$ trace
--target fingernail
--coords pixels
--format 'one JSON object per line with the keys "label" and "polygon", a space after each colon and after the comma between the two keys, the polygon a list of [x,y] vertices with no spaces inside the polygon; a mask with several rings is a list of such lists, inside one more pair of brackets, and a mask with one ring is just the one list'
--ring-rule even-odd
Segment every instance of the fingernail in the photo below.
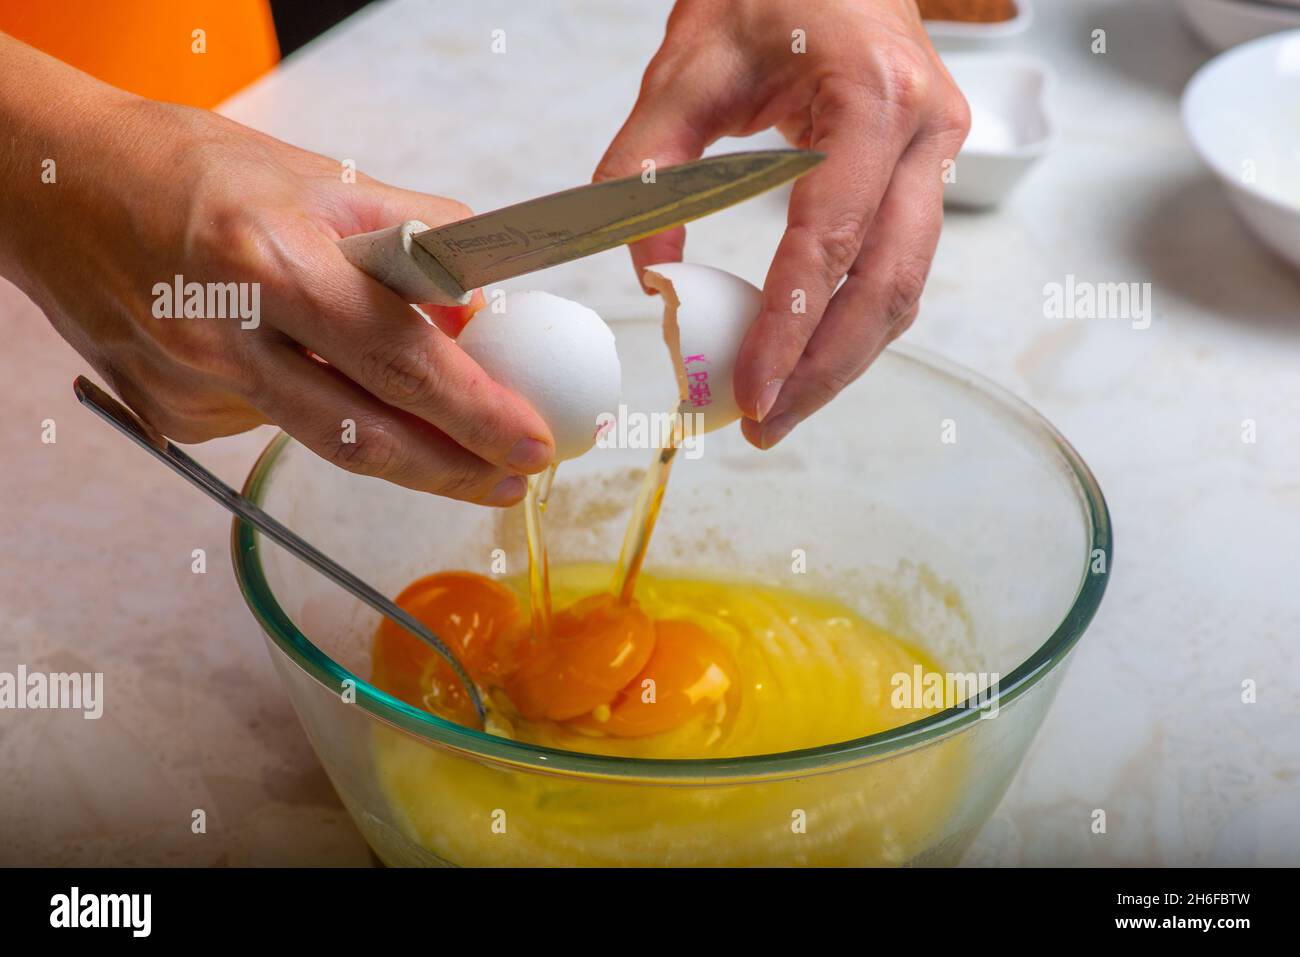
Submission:
{"label": "fingernail", "polygon": [[762,422],[774,405],[785,381],[779,378],[771,380],[764,386],[759,395],[756,409],[758,422]]}
{"label": "fingernail", "polygon": [[526,491],[526,480],[520,476],[510,476],[498,483],[493,490],[485,500],[484,504],[495,506],[503,506],[516,504],[523,497]]}
{"label": "fingernail", "polygon": [[762,446],[766,451],[782,440],[801,420],[801,416],[795,413],[784,413],[767,422],[762,423],[761,438]]}
{"label": "fingernail", "polygon": [[552,453],[548,444],[533,438],[525,438],[518,441],[511,450],[507,458],[506,463],[509,468],[528,473],[532,473],[540,471],[550,463]]}

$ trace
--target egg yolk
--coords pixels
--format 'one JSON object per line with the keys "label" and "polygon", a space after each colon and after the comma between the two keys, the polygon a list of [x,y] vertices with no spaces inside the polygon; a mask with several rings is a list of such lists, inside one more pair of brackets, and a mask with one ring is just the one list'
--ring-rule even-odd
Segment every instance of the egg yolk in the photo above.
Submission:
{"label": "egg yolk", "polygon": [[651,656],[655,643],[654,623],[634,604],[618,604],[613,595],[590,596],[553,616],[549,640],[531,642],[519,668],[503,685],[512,703],[526,719],[564,721],[579,717],[610,701],[641,671]]}
{"label": "egg yolk", "polygon": [[[476,682],[487,685],[499,684],[504,670],[510,666],[511,635],[519,630],[521,614],[515,595],[506,587],[490,579],[467,572],[448,572],[422,578],[409,586],[396,598],[396,603],[441,638]],[[377,683],[389,693],[417,707],[443,714],[462,723],[475,724],[478,720],[472,702],[454,670],[436,650],[389,619],[382,620],[374,645],[372,668]]]}
{"label": "egg yolk", "polygon": [[[493,580],[466,571],[435,574],[413,583],[397,597],[397,603],[437,634],[457,656],[475,683],[501,689],[524,720],[566,722],[588,734],[634,737],[663,733],[710,711],[720,716],[735,703],[739,688],[738,668],[728,649],[699,626],[684,620],[653,621],[635,602],[620,603],[613,594],[592,595],[553,615],[550,636],[535,638],[513,592]],[[405,701],[465,723],[475,722],[473,706],[451,667],[432,648],[386,619],[375,636],[374,683]]]}
{"label": "egg yolk", "polygon": [[738,668],[729,650],[697,624],[683,620],[662,620],[655,623],[655,639],[653,651],[645,666],[604,709],[598,708],[573,724],[583,730],[599,732],[618,737],[635,737],[668,731],[697,716],[721,707],[734,706],[739,691]]}

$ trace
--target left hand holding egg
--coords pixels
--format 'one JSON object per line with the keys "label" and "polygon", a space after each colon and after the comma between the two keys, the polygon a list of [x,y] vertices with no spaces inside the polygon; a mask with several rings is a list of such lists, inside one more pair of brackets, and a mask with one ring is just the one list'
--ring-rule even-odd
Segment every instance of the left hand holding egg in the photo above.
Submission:
{"label": "left hand holding egg", "polygon": [[[966,103],[931,46],[913,0],[757,0],[743,5],[721,0],[677,0],[663,43],[647,68],[638,101],[595,172],[597,181],[640,173],[647,159],[665,167],[698,158],[706,147],[725,135],[746,136],[774,126],[795,146],[827,152],[826,162],[794,184],[785,233],[764,283],[762,308],[740,352],[735,369],[735,398],[745,417],[742,430],[753,445],[767,449],[864,371],[879,352],[912,322],[941,229],[944,163],[955,158],[970,124]],[[631,248],[638,277],[648,265],[681,259],[685,231],[679,229],[645,239]]]}

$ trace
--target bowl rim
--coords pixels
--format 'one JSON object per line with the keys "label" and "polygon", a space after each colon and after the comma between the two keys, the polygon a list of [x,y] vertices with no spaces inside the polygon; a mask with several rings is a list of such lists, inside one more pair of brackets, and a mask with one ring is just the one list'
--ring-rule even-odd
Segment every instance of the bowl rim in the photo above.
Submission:
{"label": "bowl rim", "polygon": [[1218,179],[1229,187],[1264,203],[1273,209],[1292,217],[1300,215],[1300,204],[1287,203],[1272,192],[1265,190],[1256,182],[1245,182],[1226,168],[1226,164],[1215,150],[1214,145],[1201,127],[1201,113],[1194,114],[1194,99],[1219,80],[1219,74],[1229,66],[1230,61],[1249,60],[1266,48],[1300,40],[1300,27],[1268,34],[1231,47],[1216,54],[1198,68],[1184,87],[1180,100],[1180,120],[1185,133],[1201,160]]}
{"label": "bowl rim", "polygon": [[[863,737],[810,748],[768,754],[696,759],[652,759],[590,754],[546,747],[496,736],[448,721],[387,694],[340,665],[301,632],[277,601],[266,578],[260,559],[261,536],[237,517],[232,522],[232,563],[242,595],[267,636],[292,662],[330,692],[338,694],[346,681],[354,682],[355,706],[382,722],[439,747],[462,753],[475,760],[554,774],[698,784],[714,780],[799,777],[893,756],[956,734],[981,719],[981,708],[1003,707],[1032,688],[1064,660],[1094,617],[1109,579],[1113,553],[1110,513],[1097,481],[1078,453],[1042,415],[1016,396],[981,375],[921,348],[894,344],[888,352],[954,381],[956,386],[974,390],[1041,437],[1066,465],[1081,505],[1089,536],[1078,590],[1062,620],[1043,643],[998,683],[996,692],[970,708],[964,703],[927,717]],[[257,458],[241,491],[259,507],[290,436],[279,432]],[[1092,572],[1099,549],[1104,557],[1103,573]]]}

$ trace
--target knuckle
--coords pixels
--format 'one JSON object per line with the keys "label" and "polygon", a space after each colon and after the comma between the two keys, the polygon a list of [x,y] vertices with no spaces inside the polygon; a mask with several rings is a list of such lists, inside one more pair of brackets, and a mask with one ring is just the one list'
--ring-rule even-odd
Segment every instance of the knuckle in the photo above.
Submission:
{"label": "knuckle", "polygon": [[908,259],[896,266],[891,277],[889,298],[887,302],[886,319],[892,321],[897,320],[914,310],[921,297],[927,280],[929,263],[919,259]]}
{"label": "knuckle", "polygon": [[598,182],[619,177],[622,168],[623,160],[617,152],[618,144],[614,143],[605,153],[593,173],[593,181]]}
{"label": "knuckle", "polygon": [[672,48],[661,48],[651,59],[643,74],[640,90],[641,97],[651,97],[664,92],[680,81],[684,72],[690,68],[691,60],[685,60]]}
{"label": "knuckle", "polygon": [[214,323],[201,320],[195,323],[189,323],[179,334],[171,336],[165,342],[166,351],[172,359],[181,365],[200,374],[223,390],[241,398],[247,398],[257,390],[259,382],[253,363],[237,340],[236,330],[218,321]]}
{"label": "knuckle", "polygon": [[332,432],[323,444],[326,460],[350,472],[369,476],[384,477],[394,473],[401,457],[400,440],[385,424],[373,421],[358,421],[352,441],[345,441],[343,429]]}
{"label": "knuckle", "polygon": [[363,380],[376,390],[380,397],[392,403],[405,406],[420,405],[431,401],[438,394],[438,381],[437,366],[428,348],[418,344],[391,341],[380,343],[364,353],[361,360],[361,373]]}
{"label": "knuckle", "polygon": [[[172,305],[177,318],[158,320],[156,339],[167,354],[178,363],[226,385],[232,393],[244,397],[261,386],[253,357],[257,346],[249,343],[263,333],[263,305],[281,284],[284,271],[269,224],[244,212],[208,205],[185,236],[184,253],[189,266],[184,270],[186,304],[183,319],[179,301]],[[189,313],[191,286],[195,286],[201,295],[198,314]]]}
{"label": "knuckle", "polygon": [[450,497],[467,501],[479,501],[487,496],[495,484],[494,480],[500,477],[485,463],[477,462],[466,455],[446,464],[437,484],[437,493]]}
{"label": "knuckle", "polygon": [[201,379],[211,387],[236,399],[247,401],[256,397],[262,389],[263,381],[251,350],[238,342],[239,328],[198,319],[189,323],[178,324],[158,342],[169,359],[192,373],[198,373]]}
{"label": "knuckle", "polygon": [[[296,301],[314,292],[314,284],[307,281],[308,269],[305,252],[318,237],[299,220],[285,217],[280,211],[272,209],[251,209],[233,205],[224,198],[199,200],[190,213],[184,241],[185,260],[196,275],[185,279],[208,280],[222,284],[228,304],[253,306],[251,298],[256,293],[258,308],[274,302]],[[231,299],[230,283],[247,283],[247,289],[238,289],[239,294],[250,298],[236,303]],[[226,187],[227,192],[236,188],[232,183]]]}
{"label": "knuckle", "polygon": [[931,67],[922,53],[903,45],[896,45],[884,57],[879,69],[880,96],[887,102],[896,106],[906,113],[917,111],[927,102],[931,91]]}
{"label": "knuckle", "polygon": [[229,432],[222,428],[221,402],[192,389],[179,389],[164,385],[137,362],[117,358],[110,364],[108,377],[114,388],[145,423],[166,437],[180,443],[198,443]]}
{"label": "knuckle", "polygon": [[849,270],[859,253],[865,232],[866,224],[864,215],[857,213],[844,215],[831,222],[820,234],[819,249],[827,279],[831,283],[838,282]]}
{"label": "knuckle", "polygon": [[204,371],[219,364],[221,351],[220,345],[215,341],[214,330],[203,320],[171,321],[162,326],[158,340],[159,344],[170,359],[191,370]]}
{"label": "knuckle", "polygon": [[657,159],[653,154],[648,155],[644,144],[638,143],[635,137],[620,133],[611,144],[600,161],[593,175],[594,181],[601,181],[634,175],[641,171],[644,161]]}
{"label": "knuckle", "polygon": [[240,279],[269,272],[265,265],[268,254],[265,238],[269,228],[257,213],[225,203],[199,203],[195,212],[191,227],[187,232],[185,252],[189,261],[202,263],[210,273],[228,275],[232,279]]}
{"label": "knuckle", "polygon": [[967,99],[955,85],[951,85],[944,96],[941,104],[935,114],[935,122],[941,131],[960,135],[963,140],[969,132],[971,124],[971,110]]}
{"label": "knuckle", "polygon": [[494,450],[503,445],[503,431],[494,417],[490,414],[467,418],[463,427],[463,445],[473,450]]}

